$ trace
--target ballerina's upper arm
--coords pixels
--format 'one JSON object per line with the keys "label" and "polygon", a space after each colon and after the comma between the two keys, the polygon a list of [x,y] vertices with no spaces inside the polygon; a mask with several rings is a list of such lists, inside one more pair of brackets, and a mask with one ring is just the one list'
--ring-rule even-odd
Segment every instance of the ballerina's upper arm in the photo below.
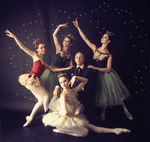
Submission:
{"label": "ballerina's upper arm", "polygon": [[96,45],[90,42],[88,38],[87,38],[84,40],[89,47],[93,50],[94,53],[96,46]]}
{"label": "ballerina's upper arm", "polygon": [[24,46],[22,49],[23,51],[27,53],[27,54],[33,58],[34,58],[34,57],[36,54],[34,51],[30,50]]}
{"label": "ballerina's upper arm", "polygon": [[58,54],[60,52],[61,48],[60,44],[59,43],[58,39],[56,35],[53,35],[53,38],[56,50],[56,54]]}
{"label": "ballerina's upper arm", "polygon": [[107,68],[110,68],[111,70],[112,62],[112,56],[111,54],[108,58],[107,64]]}

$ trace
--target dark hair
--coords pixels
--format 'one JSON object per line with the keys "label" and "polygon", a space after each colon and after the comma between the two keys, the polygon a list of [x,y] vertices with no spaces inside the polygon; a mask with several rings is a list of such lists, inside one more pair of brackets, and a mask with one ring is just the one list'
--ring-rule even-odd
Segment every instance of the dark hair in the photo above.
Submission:
{"label": "dark hair", "polygon": [[62,77],[67,77],[65,78],[69,79],[67,75],[65,74],[67,73],[62,73],[58,75],[58,79]]}
{"label": "dark hair", "polygon": [[42,43],[39,39],[37,39],[33,41],[34,48],[37,49],[38,49],[38,45]]}
{"label": "dark hair", "polygon": [[73,36],[70,32],[70,34],[68,34],[64,37],[67,38],[69,38],[71,42],[72,43],[75,38],[74,39],[74,34]]}
{"label": "dark hair", "polygon": [[75,54],[76,57],[76,54],[81,53],[83,56],[85,58],[83,53],[79,51]]}
{"label": "dark hair", "polygon": [[114,33],[113,32],[105,31],[107,32],[102,35],[103,37],[106,33],[108,36],[110,41],[111,39],[111,42],[114,38]]}

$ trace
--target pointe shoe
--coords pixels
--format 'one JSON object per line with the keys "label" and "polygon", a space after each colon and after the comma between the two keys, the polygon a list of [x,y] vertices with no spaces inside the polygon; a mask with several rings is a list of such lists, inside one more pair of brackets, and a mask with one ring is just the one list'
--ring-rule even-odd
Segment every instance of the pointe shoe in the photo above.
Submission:
{"label": "pointe shoe", "polygon": [[129,120],[133,120],[133,118],[131,114],[130,113],[127,108],[124,108],[124,112],[127,117]]}
{"label": "pointe shoe", "polygon": [[121,128],[115,128],[113,132],[118,135],[122,134],[123,133],[130,133],[131,131],[127,129]]}
{"label": "pointe shoe", "polygon": [[29,117],[31,116],[26,116],[26,120],[27,122],[22,126],[24,127],[28,126],[31,122],[33,118]]}

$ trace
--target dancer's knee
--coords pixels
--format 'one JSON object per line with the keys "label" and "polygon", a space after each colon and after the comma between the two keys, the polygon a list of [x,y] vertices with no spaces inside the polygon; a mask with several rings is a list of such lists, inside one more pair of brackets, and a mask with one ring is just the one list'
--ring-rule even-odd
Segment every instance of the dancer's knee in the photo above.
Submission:
{"label": "dancer's knee", "polygon": [[43,97],[42,99],[41,97],[39,100],[38,98],[38,103],[41,105],[43,105],[44,101]]}
{"label": "dancer's knee", "polygon": [[49,100],[49,96],[47,94],[45,97],[44,95],[44,100],[47,101]]}

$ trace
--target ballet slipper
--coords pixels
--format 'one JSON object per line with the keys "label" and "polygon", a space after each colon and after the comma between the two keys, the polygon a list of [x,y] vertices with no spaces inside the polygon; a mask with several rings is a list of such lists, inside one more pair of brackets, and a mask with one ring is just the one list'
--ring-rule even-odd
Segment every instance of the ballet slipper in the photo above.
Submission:
{"label": "ballet slipper", "polygon": [[59,133],[63,133],[63,132],[57,129],[53,129],[53,132]]}
{"label": "ballet slipper", "polygon": [[26,116],[26,123],[22,126],[24,127],[28,126],[31,122],[33,118],[29,117],[31,116]]}
{"label": "ballet slipper", "polygon": [[131,114],[130,113],[127,108],[124,108],[124,112],[127,117],[129,120],[133,120],[133,118]]}
{"label": "ballet slipper", "polygon": [[120,128],[116,128],[112,131],[116,134],[119,135],[123,133],[128,133],[132,132],[128,129]]}

